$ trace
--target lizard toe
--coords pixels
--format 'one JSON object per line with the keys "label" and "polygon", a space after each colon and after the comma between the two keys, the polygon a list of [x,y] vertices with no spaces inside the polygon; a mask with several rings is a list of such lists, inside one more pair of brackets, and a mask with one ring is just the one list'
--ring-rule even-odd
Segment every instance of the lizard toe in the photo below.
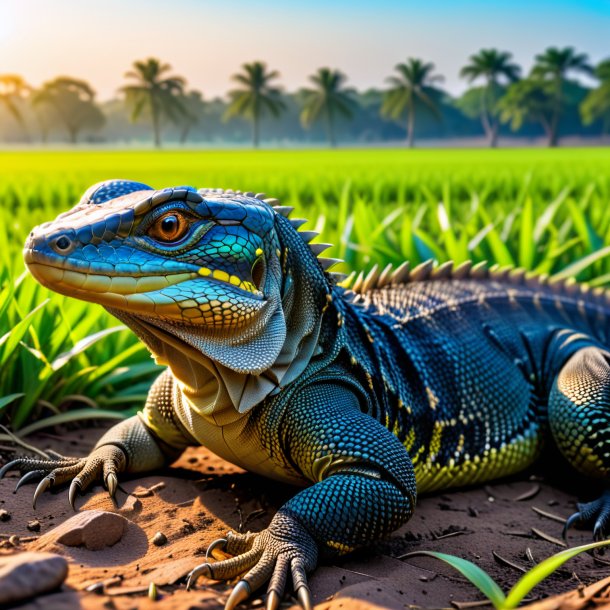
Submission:
{"label": "lizard toe", "polygon": [[[7,463],[0,469],[0,479],[4,478],[7,473],[11,471],[19,471],[22,476],[34,471],[41,473],[48,474],[57,469],[72,466],[82,461],[82,458],[68,458],[54,453],[51,459],[18,458]],[[34,477],[29,477],[26,481],[30,479]]]}
{"label": "lizard toe", "polygon": [[313,606],[311,594],[307,581],[306,572],[304,561],[300,557],[292,558],[291,564],[291,568],[294,590],[301,606],[305,610],[312,610]]}
{"label": "lizard toe", "polygon": [[0,480],[10,471],[19,471],[22,476],[17,483],[15,492],[25,484],[36,480],[40,480],[34,493],[33,502],[34,508],[40,496],[46,491],[72,481],[69,492],[69,501],[73,508],[77,492],[83,492],[96,479],[101,478],[102,474],[107,488],[113,498],[118,485],[117,473],[124,470],[126,459],[122,450],[114,445],[104,445],[94,450],[88,458],[69,458],[54,452],[50,453],[51,459],[18,458],[4,465],[0,470]]}
{"label": "lizard toe", "polygon": [[564,527],[563,534],[565,538],[569,529],[574,525],[586,527],[592,527],[594,540],[597,541],[605,539],[605,532],[608,531],[610,524],[610,490],[606,490],[600,497],[593,501],[586,503],[577,503],[577,512],[569,517]]}

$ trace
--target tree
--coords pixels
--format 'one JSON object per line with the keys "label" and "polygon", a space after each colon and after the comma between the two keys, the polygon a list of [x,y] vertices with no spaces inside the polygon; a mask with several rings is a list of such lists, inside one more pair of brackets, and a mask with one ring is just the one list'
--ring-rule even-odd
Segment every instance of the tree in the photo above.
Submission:
{"label": "tree", "polygon": [[552,122],[554,107],[554,87],[550,82],[535,78],[528,78],[514,83],[508,87],[506,94],[498,101],[498,109],[500,113],[500,120],[505,123],[509,123],[513,131],[519,130],[525,122],[539,123],[551,142],[552,136]]}
{"label": "tree", "polygon": [[191,131],[195,126],[199,124],[206,110],[206,104],[203,99],[201,92],[197,91],[191,91],[182,96],[181,101],[184,112],[180,117],[179,121],[180,131],[180,143],[185,144]]}
{"label": "tree", "polygon": [[610,132],[610,59],[606,59],[597,65],[595,72],[596,77],[600,82],[599,86],[589,92],[580,107],[582,119],[585,124],[590,124],[597,120],[602,120],[602,132],[604,135]]}
{"label": "tree", "polygon": [[225,114],[225,120],[238,116],[248,119],[252,122],[252,141],[255,148],[259,145],[261,118],[267,113],[274,117],[278,117],[285,108],[285,105],[281,98],[281,90],[270,83],[281,75],[275,70],[269,71],[265,63],[258,61],[251,63],[242,64],[242,72],[233,75],[232,80],[238,83],[241,87],[229,91],[230,102]]}
{"label": "tree", "polygon": [[[47,106],[51,108],[54,114],[65,126],[71,143],[76,143],[80,132],[84,129],[98,130],[104,125],[105,117],[95,102],[95,92],[86,81],[68,77],[59,77],[51,81],[46,82],[33,96],[33,106]],[[42,139],[47,139],[44,133]]]}
{"label": "tree", "polygon": [[23,115],[21,109],[21,105],[31,92],[31,88],[20,75],[12,74],[4,74],[0,76],[0,102],[4,105],[19,124],[27,137],[27,131]]}
{"label": "tree", "polygon": [[593,70],[588,61],[587,55],[578,53],[571,47],[560,48],[550,47],[543,53],[536,56],[531,76],[549,83],[552,94],[552,109],[549,122],[549,146],[556,146],[558,142],[558,130],[560,117],[564,109],[566,80],[568,75],[575,72],[579,73],[592,74]]}
{"label": "tree", "polygon": [[164,117],[177,124],[185,115],[185,110],[181,101],[186,81],[182,76],[166,75],[172,69],[170,65],[155,58],[149,58],[142,61],[134,61],[132,70],[126,72],[125,77],[131,79],[136,82],[124,86],[119,90],[126,94],[126,103],[132,106],[131,121],[136,122],[144,111],[148,113],[152,124],[154,144],[156,148],[161,146],[161,122]]}
{"label": "tree", "polygon": [[381,112],[382,116],[388,117],[397,120],[401,119],[406,113],[407,123],[407,138],[408,146],[412,147],[414,143],[414,133],[416,109],[419,105],[429,110],[436,118],[441,119],[435,98],[441,92],[432,85],[443,80],[442,76],[432,74],[435,68],[434,64],[425,62],[419,59],[409,58],[406,63],[398,63],[395,68],[400,76],[390,76],[387,80],[391,85],[390,89],[385,92]]}
{"label": "tree", "polygon": [[309,80],[315,85],[314,89],[305,88],[301,91],[303,106],[300,116],[302,125],[306,128],[310,128],[313,123],[324,118],[329,143],[332,148],[336,145],[335,128],[335,120],[338,114],[348,119],[353,119],[355,102],[352,96],[356,93],[353,89],[344,86],[347,77],[342,72],[328,68],[320,68],[315,74],[310,76]]}
{"label": "tree", "polygon": [[491,147],[496,147],[500,120],[497,105],[498,100],[506,90],[504,84],[515,82],[520,76],[520,67],[516,64],[511,62],[512,54],[508,52],[501,52],[495,49],[481,49],[478,54],[471,55],[469,62],[460,72],[460,76],[467,79],[471,83],[478,79],[484,79],[485,87],[473,89],[469,100],[465,100],[467,105],[475,101],[473,97],[477,98],[478,113]]}

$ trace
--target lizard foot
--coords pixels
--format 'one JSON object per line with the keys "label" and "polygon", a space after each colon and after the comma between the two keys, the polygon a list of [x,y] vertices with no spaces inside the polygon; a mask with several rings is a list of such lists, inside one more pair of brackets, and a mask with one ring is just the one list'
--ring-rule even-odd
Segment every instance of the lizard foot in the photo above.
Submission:
{"label": "lizard foot", "polygon": [[221,581],[242,576],[231,592],[225,606],[225,610],[232,610],[239,604],[244,601],[256,590],[268,581],[266,610],[278,610],[283,595],[288,575],[292,577],[293,587],[301,606],[305,610],[311,610],[313,606],[311,595],[307,582],[306,573],[313,570],[317,563],[318,550],[315,541],[306,529],[293,517],[287,513],[278,512],[267,529],[257,534],[250,533],[244,534],[229,532],[226,538],[213,542],[209,550],[221,546],[235,557],[212,563],[203,563],[192,570],[188,577],[187,590],[191,588],[200,576]]}
{"label": "lizard foot", "polygon": [[606,490],[598,499],[591,502],[577,504],[578,511],[569,517],[564,527],[563,534],[564,540],[566,536],[568,529],[574,525],[593,526],[593,537],[595,541],[602,540],[606,537],[606,532],[610,523],[610,490]]}
{"label": "lizard foot", "polygon": [[71,458],[62,456],[52,451],[50,459],[19,458],[6,464],[0,469],[0,480],[8,471],[17,470],[23,475],[16,485],[15,492],[25,483],[35,480],[40,480],[33,496],[33,506],[36,507],[37,500],[44,491],[71,481],[68,495],[71,506],[75,511],[75,499],[77,492],[83,492],[95,480],[102,477],[110,495],[113,500],[118,483],[117,473],[123,470],[126,464],[126,458],[124,452],[118,447],[114,445],[105,445],[95,449],[87,458]]}

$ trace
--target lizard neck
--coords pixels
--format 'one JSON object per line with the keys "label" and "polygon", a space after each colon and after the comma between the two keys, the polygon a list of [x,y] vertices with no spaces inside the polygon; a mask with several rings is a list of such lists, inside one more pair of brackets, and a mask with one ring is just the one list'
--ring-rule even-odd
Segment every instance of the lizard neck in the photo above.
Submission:
{"label": "lizard neck", "polygon": [[[201,335],[186,327],[180,328],[155,319],[132,315],[124,311],[109,309],[112,314],[128,326],[145,344],[158,364],[168,366],[178,383],[184,398],[192,409],[203,417],[213,419],[217,425],[224,425],[240,417],[265,399],[293,381],[304,371],[313,356],[320,352],[318,345],[322,320],[322,313],[313,309],[297,290],[289,289],[280,307],[281,319],[274,322],[276,327],[267,329],[255,346],[256,350],[275,350],[277,356],[270,366],[259,372],[237,371],[214,358],[214,352],[206,349],[206,344]],[[274,347],[270,344],[281,341],[280,347]]]}

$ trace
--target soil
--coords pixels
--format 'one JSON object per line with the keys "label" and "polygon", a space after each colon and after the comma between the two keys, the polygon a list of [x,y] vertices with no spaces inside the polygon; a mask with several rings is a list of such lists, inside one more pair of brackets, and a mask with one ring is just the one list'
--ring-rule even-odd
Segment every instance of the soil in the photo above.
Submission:
{"label": "soil", "polygon": [[[189,449],[173,466],[155,474],[121,481],[116,507],[99,485],[77,500],[77,509],[98,509],[117,512],[131,520],[122,539],[113,546],[95,551],[53,543],[47,533],[73,515],[65,489],[42,495],[35,510],[31,503],[34,486],[26,485],[13,495],[17,472],[0,481],[0,508],[9,512],[0,521],[0,554],[42,549],[65,555],[70,565],[68,578],[61,591],[22,605],[23,610],[44,609],[123,610],[132,609],[189,610],[222,608],[230,590],[230,584],[200,580],[196,589],[187,593],[183,578],[196,565],[204,561],[206,546],[230,529],[259,531],[267,525],[277,508],[298,490],[252,475],[224,461],[203,448]],[[560,550],[562,523],[533,509],[564,519],[575,511],[576,501],[593,499],[598,490],[565,476],[565,466],[555,457],[531,471],[488,485],[420,497],[413,519],[388,539],[334,563],[320,566],[309,579],[315,603],[325,610],[344,608],[409,608],[474,607],[468,603],[484,599],[463,577],[436,559],[422,556],[404,557],[409,552],[430,550],[459,555],[478,563],[506,590],[534,563]],[[533,601],[569,591],[585,587],[610,575],[610,557],[583,554],[570,562],[534,590]],[[99,428],[33,436],[27,442],[74,456],[86,455],[104,429]],[[591,542],[591,532],[572,530],[569,537],[570,546]],[[610,584],[591,593],[596,608]],[[85,591],[88,587],[105,581],[104,595]],[[148,597],[149,583],[155,583],[160,598],[153,601]],[[254,596],[248,607],[264,607],[262,597]],[[27,525],[38,520],[41,531],[32,532]],[[21,537],[16,546],[7,540],[12,534]],[[295,600],[287,596],[283,609],[295,604]],[[564,607],[558,602],[544,607]]]}

